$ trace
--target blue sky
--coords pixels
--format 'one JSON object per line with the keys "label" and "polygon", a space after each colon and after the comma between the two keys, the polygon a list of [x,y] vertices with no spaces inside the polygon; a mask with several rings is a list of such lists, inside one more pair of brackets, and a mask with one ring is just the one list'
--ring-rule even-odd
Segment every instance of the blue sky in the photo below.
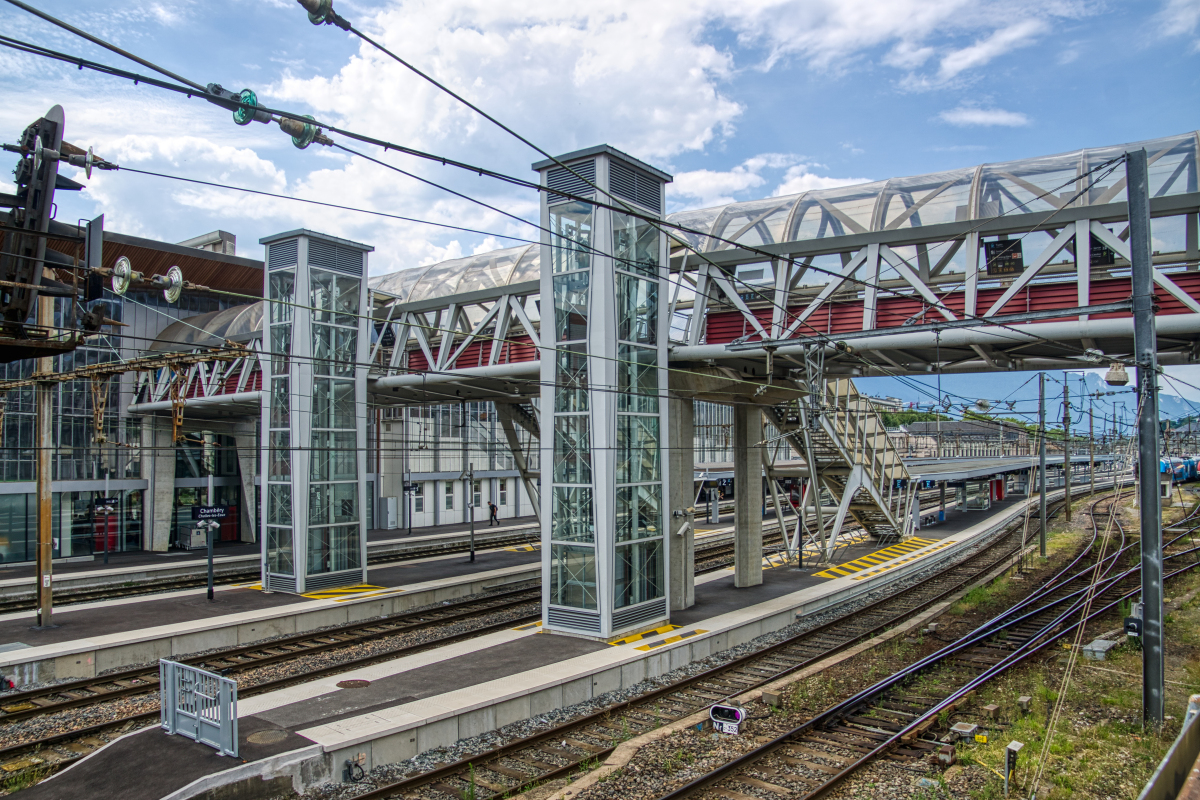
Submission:
{"label": "blue sky", "polygon": [[[554,153],[607,141],[672,173],[671,210],[1151,138],[1196,129],[1200,55],[1200,0],[1095,3],[1090,0],[786,0],[615,2],[459,0],[334,0],[340,14]],[[312,26],[295,0],[91,0],[34,0],[34,4],[198,82],[254,89],[265,103],[319,116],[346,127],[524,177],[538,155],[339,29]],[[67,139],[128,166],[364,207],[513,236],[531,237],[532,228],[370,164],[315,145],[299,152],[275,126],[238,127],[216,106],[4,51],[0,60],[6,83],[0,125],[7,141],[55,102],[67,109]],[[82,194],[59,196],[59,219],[72,220],[105,213],[109,229],[175,242],[219,227],[237,234],[239,253],[257,257],[259,237],[303,225],[375,245],[371,272],[378,274],[506,245],[506,241],[116,172],[93,176]],[[538,198],[529,192],[390,153],[385,160],[530,219]],[[6,4],[0,4],[0,27],[12,36],[134,70],[144,70]]]}

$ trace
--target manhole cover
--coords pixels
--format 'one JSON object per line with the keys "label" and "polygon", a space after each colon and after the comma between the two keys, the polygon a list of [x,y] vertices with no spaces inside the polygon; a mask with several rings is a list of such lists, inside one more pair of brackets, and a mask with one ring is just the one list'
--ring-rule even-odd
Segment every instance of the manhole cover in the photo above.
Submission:
{"label": "manhole cover", "polygon": [[267,745],[274,744],[281,742],[287,738],[287,732],[282,730],[266,730],[250,734],[247,738],[248,743]]}
{"label": "manhole cover", "polygon": [[364,688],[370,685],[370,681],[359,679],[351,679],[340,681],[336,684],[338,688],[347,689],[351,689]]}

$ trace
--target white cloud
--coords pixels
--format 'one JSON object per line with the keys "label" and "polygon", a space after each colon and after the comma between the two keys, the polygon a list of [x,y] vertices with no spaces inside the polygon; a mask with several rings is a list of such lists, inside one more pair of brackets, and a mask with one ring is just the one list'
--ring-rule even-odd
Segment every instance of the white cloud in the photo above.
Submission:
{"label": "white cloud", "polygon": [[709,207],[735,202],[732,195],[765,186],[767,179],[761,174],[765,169],[775,170],[784,169],[797,163],[798,157],[785,154],[762,154],[751,158],[727,171],[716,171],[705,169],[677,173],[672,183],[668,185],[668,194],[671,199],[687,198],[698,207]]}
{"label": "white cloud", "polygon": [[1200,51],[1200,38],[1195,38],[1197,30],[1200,25],[1200,0],[1167,0],[1160,11],[1154,16],[1153,20],[1161,35],[1172,37],[1184,36],[1193,38],[1192,45],[1193,50]]}
{"label": "white cloud", "polygon": [[1032,44],[1037,36],[1046,32],[1050,27],[1045,19],[1027,19],[1012,25],[1002,28],[966,47],[952,51],[941,59],[938,76],[943,82],[953,78],[966,70],[986,65],[994,59],[1011,51]]}
{"label": "white cloud", "polygon": [[1018,127],[1028,125],[1031,120],[1023,113],[994,108],[984,108],[964,105],[957,108],[943,111],[939,114],[939,118],[946,123],[961,127],[976,126],[995,126]]}
{"label": "white cloud", "polygon": [[785,174],[781,183],[773,192],[773,196],[781,196],[821,189],[826,189],[869,182],[867,178],[838,178],[822,176],[812,173],[808,164],[800,164],[790,167]]}

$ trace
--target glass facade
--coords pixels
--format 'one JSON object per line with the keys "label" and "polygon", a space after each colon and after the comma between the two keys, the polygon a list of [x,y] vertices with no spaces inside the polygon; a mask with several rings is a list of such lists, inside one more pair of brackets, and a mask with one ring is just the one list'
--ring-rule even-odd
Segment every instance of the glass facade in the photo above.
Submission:
{"label": "glass facade", "polygon": [[313,395],[310,446],[307,573],[311,575],[360,568],[359,526],[360,518],[357,461],[357,424],[354,401],[360,288],[360,279],[312,268],[310,272],[310,303],[312,307]]}
{"label": "glass facade", "polygon": [[616,425],[616,467],[613,608],[618,609],[665,597],[664,534],[662,499],[664,495],[659,395],[658,309],[661,233],[650,223],[613,211],[613,250],[615,258],[615,277],[618,398]]}
{"label": "glass facade", "polygon": [[295,270],[273,270],[268,279],[268,318],[272,352],[268,415],[268,469],[265,476],[267,497],[265,546],[267,570],[274,575],[294,576],[292,495],[291,436],[290,356],[293,339],[293,305],[295,298]]}
{"label": "glass facade", "polygon": [[591,293],[592,243],[595,210],[591,204],[574,201],[553,205],[550,212],[554,340],[557,346],[554,368],[552,504],[551,541],[575,543],[573,545],[551,544],[551,604],[576,609],[592,610],[597,609],[595,531],[595,511],[593,503],[589,386],[588,341]]}

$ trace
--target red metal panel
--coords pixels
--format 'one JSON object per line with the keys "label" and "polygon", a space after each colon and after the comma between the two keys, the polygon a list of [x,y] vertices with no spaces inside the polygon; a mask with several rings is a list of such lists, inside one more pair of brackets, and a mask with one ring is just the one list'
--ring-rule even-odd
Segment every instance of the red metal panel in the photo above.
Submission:
{"label": "red metal panel", "polygon": [[[1078,303],[1078,286],[1075,281],[1029,285],[1008,301],[999,313],[1012,314],[1076,307]],[[862,330],[862,300],[826,303],[797,328],[795,339],[820,333],[832,335]],[[900,327],[910,318],[917,324],[936,322],[942,315],[918,297],[893,297],[880,297],[877,303],[877,331]],[[711,314],[707,316],[705,342],[711,344],[727,343],[747,333],[749,326],[738,311]],[[1131,291],[1128,277],[1091,282],[1090,305],[1128,300]],[[1155,289],[1160,315],[1190,313],[1189,308],[1159,287]],[[1190,296],[1200,300],[1200,272],[1175,273],[1169,277]],[[977,313],[982,315],[1004,294],[1004,287],[979,290],[977,301]],[[965,304],[965,291],[958,291],[941,298],[943,304],[961,318]],[[806,306],[794,306],[788,309],[788,322],[794,320]],[[1091,318],[1115,318],[1131,316],[1124,312],[1095,315]],[[755,311],[759,319],[769,318],[769,308]],[[1072,321],[1073,316],[1044,321]]]}

